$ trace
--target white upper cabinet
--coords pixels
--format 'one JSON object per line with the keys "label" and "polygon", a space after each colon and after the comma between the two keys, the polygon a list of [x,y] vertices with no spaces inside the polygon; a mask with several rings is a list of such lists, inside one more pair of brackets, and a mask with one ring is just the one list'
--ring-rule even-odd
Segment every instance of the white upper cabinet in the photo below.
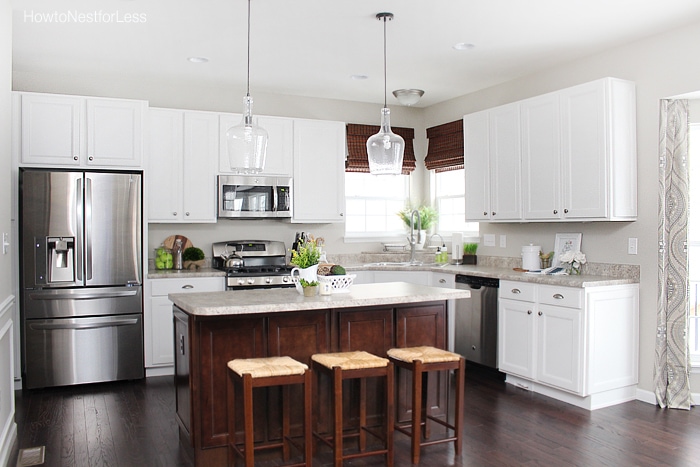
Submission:
{"label": "white upper cabinet", "polygon": [[170,109],[149,109],[149,126],[148,207],[148,222],[189,223],[207,223],[216,222],[216,168],[219,146],[219,114],[207,112],[185,111]]}
{"label": "white upper cabinet", "polygon": [[482,221],[486,220],[499,221],[519,220],[521,216],[520,177],[520,134],[519,107],[516,103],[464,116],[465,178],[465,216],[467,221]]}
{"label": "white upper cabinet", "polygon": [[148,104],[144,101],[111,99],[31,93],[18,93],[20,102],[17,107],[19,115],[15,118],[20,127],[19,163],[23,165],[40,165],[82,167],[141,167],[142,161],[143,119]]}
{"label": "white upper cabinet", "polygon": [[[637,213],[636,107],[634,82],[611,78],[599,80],[507,105],[468,115],[464,117],[467,220],[512,221],[545,221],[560,220],[583,221],[635,221]],[[523,167],[518,175],[513,171],[520,163]],[[491,188],[484,189],[487,173]],[[483,116],[486,112],[489,116],[486,129]],[[518,125],[512,120],[517,108]],[[488,154],[488,161],[481,160],[484,154]],[[483,202],[488,193],[490,200]],[[487,137],[487,150],[483,148]]]}
{"label": "white upper cabinet", "polygon": [[293,215],[292,222],[307,223],[327,223],[344,221],[344,208],[345,192],[344,187],[346,144],[346,130],[344,122],[298,119],[294,119],[294,134]]}
{"label": "white upper cabinet", "polygon": [[[264,168],[262,174],[279,175],[291,177],[293,173],[293,119],[289,118],[269,116],[253,116],[256,123],[268,132],[268,142]],[[242,116],[238,114],[230,114],[220,114],[220,123],[219,164],[218,169],[220,173],[232,173],[229,160],[226,138],[226,133],[228,129],[240,123]]]}

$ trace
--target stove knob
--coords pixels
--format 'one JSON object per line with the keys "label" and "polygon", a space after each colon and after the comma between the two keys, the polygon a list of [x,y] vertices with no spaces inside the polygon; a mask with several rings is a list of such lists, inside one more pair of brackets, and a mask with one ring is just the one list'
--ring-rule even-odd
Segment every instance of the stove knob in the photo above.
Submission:
{"label": "stove knob", "polygon": [[268,284],[272,283],[272,278],[268,277],[265,280],[266,283]]}
{"label": "stove knob", "polygon": [[244,279],[238,279],[237,282],[238,285],[244,285],[245,283]]}
{"label": "stove knob", "polygon": [[283,276],[282,279],[282,281],[286,283],[287,282],[289,282],[290,278],[289,276]]}
{"label": "stove knob", "polygon": [[251,285],[255,283],[255,279],[251,278],[250,277],[247,281],[247,283]]}

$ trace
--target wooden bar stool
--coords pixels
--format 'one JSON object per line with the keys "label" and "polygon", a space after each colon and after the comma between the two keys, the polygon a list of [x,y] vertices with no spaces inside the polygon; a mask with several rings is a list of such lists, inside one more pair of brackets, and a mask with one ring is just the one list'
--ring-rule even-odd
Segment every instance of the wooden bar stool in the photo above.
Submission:
{"label": "wooden bar stool", "polygon": [[[313,435],[333,449],[335,467],[342,467],[343,460],[376,455],[385,455],[386,465],[393,466],[394,389],[394,368],[392,363],[388,360],[363,351],[316,354],[312,356],[312,367],[318,378],[324,373],[331,379],[333,424],[332,433],[329,437],[314,431]],[[386,396],[385,433],[378,433],[367,426],[366,401],[366,377],[385,377]],[[350,433],[343,434],[343,381],[349,379],[360,379],[359,426],[357,430]],[[346,437],[359,437],[359,452],[344,454],[344,441]],[[383,448],[370,451],[366,450],[366,432],[385,442]]]}
{"label": "wooden bar stool", "polygon": [[[387,353],[390,361],[398,368],[402,368],[412,371],[412,415],[410,424],[396,425],[397,430],[411,437],[411,455],[413,464],[418,464],[420,457],[420,447],[424,446],[455,441],[454,442],[456,456],[461,453],[461,443],[463,424],[465,362],[463,357],[458,354],[428,346],[406,348],[392,348]],[[430,415],[427,403],[427,396],[424,392],[423,385],[423,373],[442,370],[455,370],[455,400],[454,424],[450,424]],[[423,437],[427,438],[427,423],[429,419],[452,430],[453,436],[436,440],[429,440],[421,441],[421,425],[424,430]]]}
{"label": "wooden bar stool", "polygon": [[[312,466],[311,408],[312,388],[311,372],[306,365],[286,356],[278,357],[243,359],[236,359],[228,362],[228,427],[229,465],[235,465],[235,456],[241,456],[245,461],[246,467],[254,467],[254,451],[261,449],[282,448],[284,462],[289,461],[289,444],[292,444],[304,453],[304,462],[291,465],[298,466]],[[282,418],[282,437],[281,442],[254,446],[253,388],[267,387],[283,385]],[[291,439],[289,415],[290,408],[289,393],[289,385],[303,384],[304,398],[304,444],[300,446]],[[241,448],[235,441],[236,420],[235,415],[235,391],[238,387],[243,389],[243,400],[244,443]]]}

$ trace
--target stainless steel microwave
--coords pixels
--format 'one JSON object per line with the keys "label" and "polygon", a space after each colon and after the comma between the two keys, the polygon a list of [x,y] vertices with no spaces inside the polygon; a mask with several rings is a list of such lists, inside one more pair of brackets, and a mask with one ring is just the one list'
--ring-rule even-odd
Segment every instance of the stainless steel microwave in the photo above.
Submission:
{"label": "stainless steel microwave", "polygon": [[262,176],[251,175],[218,175],[218,217],[231,219],[238,218],[292,218],[292,179],[288,177]]}

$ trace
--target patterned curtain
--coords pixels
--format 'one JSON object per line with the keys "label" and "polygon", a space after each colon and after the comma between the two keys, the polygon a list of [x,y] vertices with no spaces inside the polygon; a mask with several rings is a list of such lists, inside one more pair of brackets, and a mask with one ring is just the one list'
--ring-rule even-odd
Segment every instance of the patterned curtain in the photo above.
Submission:
{"label": "patterned curtain", "polygon": [[688,207],[688,173],[687,166],[688,144],[688,100],[662,100],[660,111],[659,175],[658,234],[659,240],[657,330],[654,379],[657,402],[662,407],[689,409],[693,403],[690,390],[689,377],[690,365],[687,338],[688,314],[688,264],[687,241]]}

